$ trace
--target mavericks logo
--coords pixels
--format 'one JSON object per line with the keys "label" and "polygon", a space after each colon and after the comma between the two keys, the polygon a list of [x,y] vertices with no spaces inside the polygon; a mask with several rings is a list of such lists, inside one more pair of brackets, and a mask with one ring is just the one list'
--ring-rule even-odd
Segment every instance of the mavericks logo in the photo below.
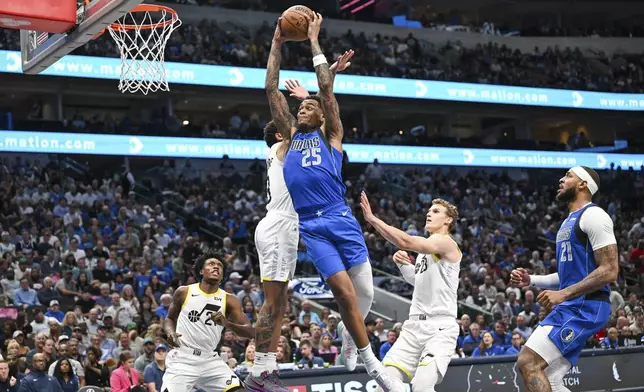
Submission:
{"label": "mavericks logo", "polygon": [[563,342],[568,343],[574,339],[575,335],[574,331],[570,328],[565,328],[561,330],[560,335]]}

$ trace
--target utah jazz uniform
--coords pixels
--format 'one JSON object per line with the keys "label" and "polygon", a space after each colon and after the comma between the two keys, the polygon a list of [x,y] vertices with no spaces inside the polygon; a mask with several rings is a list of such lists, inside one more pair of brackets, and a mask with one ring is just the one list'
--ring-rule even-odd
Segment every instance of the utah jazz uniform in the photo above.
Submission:
{"label": "utah jazz uniform", "polygon": [[368,253],[360,226],[352,214],[351,210],[345,203],[345,188],[341,176],[343,154],[332,147],[319,129],[311,132],[297,131],[293,137],[284,161],[284,176],[295,210],[299,216],[300,233],[307,250],[320,274],[325,279],[342,270],[348,270],[355,266],[369,261]]}
{"label": "utah jazz uniform", "polygon": [[419,254],[414,265],[403,265],[399,266],[406,281],[414,286],[408,321],[404,322],[400,335],[383,360],[383,365],[398,368],[407,376],[407,381],[412,381],[417,371],[425,371],[427,365],[433,360],[440,375],[439,383],[446,372],[456,345],[459,332],[459,327],[456,321],[458,308],[457,299],[457,293],[459,282],[460,262],[449,262],[441,259],[434,255]]}
{"label": "utah jazz uniform", "polygon": [[194,386],[207,391],[220,392],[227,391],[240,386],[240,380],[220,357],[216,350],[220,340],[223,328],[211,319],[211,315],[219,311],[225,315],[226,309],[226,292],[220,289],[214,294],[204,293],[199,287],[199,283],[189,285],[177,322],[176,331],[179,335],[180,347],[172,350],[168,353],[166,360],[166,371],[163,377],[163,385],[161,390],[165,392],[190,392]]}
{"label": "utah jazz uniform", "polygon": [[[596,269],[597,265],[593,251],[616,243],[611,218],[600,208],[593,203],[589,203],[580,209],[569,214],[559,229],[556,240],[556,252],[560,290],[580,282]],[[609,286],[605,286],[595,292],[566,301],[554,307],[553,311],[540,323],[540,328],[544,328],[550,339],[559,350],[562,356],[574,366],[587,340],[608,322],[611,312],[611,307],[609,298],[610,290]],[[539,335],[536,331],[526,344],[550,364],[549,359],[554,356],[538,342]]]}
{"label": "utah jazz uniform", "polygon": [[283,169],[284,163],[279,160],[277,153],[283,142],[278,142],[271,147],[267,158],[267,194],[268,200],[266,216],[260,221],[255,230],[255,240],[259,261],[261,277],[261,281],[273,281],[286,282],[292,279],[295,271],[297,260],[297,249],[299,241],[298,228],[298,217],[294,209],[284,178]]}

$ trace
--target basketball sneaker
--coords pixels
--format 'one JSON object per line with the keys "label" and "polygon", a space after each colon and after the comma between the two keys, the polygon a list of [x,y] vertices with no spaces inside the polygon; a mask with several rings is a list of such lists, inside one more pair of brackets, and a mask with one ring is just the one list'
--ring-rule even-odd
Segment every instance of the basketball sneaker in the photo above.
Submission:
{"label": "basketball sneaker", "polygon": [[357,365],[358,355],[358,350],[356,345],[348,331],[345,327],[342,321],[338,325],[337,329],[342,338],[342,345],[340,354],[342,356],[345,368],[349,371],[354,371]]}
{"label": "basketball sneaker", "polygon": [[284,387],[280,379],[279,379],[277,370],[271,372],[265,371],[258,377],[254,377],[250,372],[244,381],[245,386],[247,391],[258,392],[289,392],[289,390]]}
{"label": "basketball sneaker", "polygon": [[374,369],[367,369],[368,373],[376,382],[384,392],[405,392],[405,387],[401,380],[393,378],[387,373],[383,365],[379,362],[377,362]]}

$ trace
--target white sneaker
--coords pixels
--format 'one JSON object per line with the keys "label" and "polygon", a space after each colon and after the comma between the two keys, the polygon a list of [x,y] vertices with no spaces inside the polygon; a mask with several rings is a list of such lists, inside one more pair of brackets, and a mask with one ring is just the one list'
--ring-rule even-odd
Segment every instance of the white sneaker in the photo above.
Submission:
{"label": "white sneaker", "polygon": [[375,370],[369,371],[369,375],[373,378],[383,391],[384,392],[405,392],[405,387],[401,380],[393,378],[388,374],[386,372],[383,366],[379,363],[380,367],[379,365]]}
{"label": "white sneaker", "polygon": [[342,337],[342,341],[341,354],[343,358],[345,368],[349,371],[354,371],[357,365],[358,356],[358,352],[357,347],[354,342],[352,338],[342,322],[338,323],[338,329]]}

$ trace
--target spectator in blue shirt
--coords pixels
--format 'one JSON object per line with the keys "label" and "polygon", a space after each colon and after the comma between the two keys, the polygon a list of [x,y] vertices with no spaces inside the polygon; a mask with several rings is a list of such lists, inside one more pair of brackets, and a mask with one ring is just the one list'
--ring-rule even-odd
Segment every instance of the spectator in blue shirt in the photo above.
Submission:
{"label": "spectator in blue shirt", "polygon": [[508,355],[518,355],[521,350],[522,347],[524,342],[522,335],[517,332],[513,332],[512,337],[512,346],[509,348],[505,350],[505,354]]}
{"label": "spectator in blue shirt", "polygon": [[97,328],[97,335],[92,338],[92,345],[96,347],[97,342],[99,346],[101,351],[101,356],[100,360],[104,361],[110,358],[113,358],[113,351],[117,346],[114,340],[105,337],[105,326],[101,325]]}
{"label": "spectator in blue shirt", "polygon": [[512,345],[511,340],[511,335],[506,332],[506,324],[500,321],[495,322],[495,330],[491,333],[493,337],[495,344],[499,346],[504,350],[508,348]]}
{"label": "spectator in blue shirt", "polygon": [[24,277],[20,281],[20,289],[15,290],[14,295],[14,305],[25,309],[31,306],[35,306],[40,305],[37,294],[35,290],[29,287],[29,280]]}
{"label": "spectator in blue shirt", "polygon": [[174,272],[171,265],[165,265],[164,258],[159,258],[155,260],[155,265],[152,267],[150,275],[157,275],[161,281],[165,283],[166,285],[170,284],[173,278]]}
{"label": "spectator in blue shirt", "polygon": [[464,352],[468,355],[479,345],[482,339],[480,331],[480,327],[478,323],[472,323],[469,328],[469,335],[464,337],[462,347]]}
{"label": "spectator in blue shirt", "polygon": [[33,356],[32,363],[31,372],[23,378],[20,384],[19,392],[64,392],[56,378],[52,377],[45,373],[46,361],[45,355],[41,353],[38,353]]}
{"label": "spectator in blue shirt", "polygon": [[391,348],[397,339],[397,336],[395,331],[388,331],[387,336],[387,340],[380,346],[379,353],[379,359],[382,361],[387,353]]}
{"label": "spectator in blue shirt", "polygon": [[304,340],[300,343],[300,347],[299,347],[302,358],[299,362],[299,364],[307,366],[311,368],[315,365],[320,367],[324,366],[324,361],[321,357],[317,357],[313,355],[313,351],[312,346],[308,340]]}
{"label": "spectator in blue shirt", "polygon": [[79,388],[79,378],[75,375],[69,359],[64,357],[57,361],[54,370],[54,376],[60,385],[63,392],[77,392]]}
{"label": "spectator in blue shirt", "polygon": [[478,347],[472,352],[472,357],[493,356],[500,355],[504,355],[504,349],[494,343],[494,339],[491,332],[486,331],[483,335],[482,341]]}
{"label": "spectator in blue shirt", "polygon": [[59,306],[59,302],[56,300],[52,300],[49,304],[49,309],[45,314],[45,316],[50,318],[54,318],[59,321],[58,322],[62,323],[65,316],[65,313],[61,312]]}
{"label": "spectator in blue shirt", "polygon": [[608,329],[607,336],[600,341],[600,346],[601,348],[610,349],[614,349],[618,348],[618,333],[616,327],[612,327]]}
{"label": "spectator in blue shirt", "polygon": [[160,344],[155,347],[154,357],[154,361],[146,366],[143,373],[143,381],[145,386],[151,391],[161,391],[162,379],[165,372],[165,361],[168,348],[165,344]]}
{"label": "spectator in blue shirt", "polygon": [[310,302],[306,300],[302,302],[302,309],[299,315],[298,320],[299,324],[303,325],[304,323],[304,315],[309,315],[310,317],[310,323],[314,323],[320,325],[321,321],[317,313],[311,312],[311,304]]}
{"label": "spectator in blue shirt", "polygon": [[161,320],[165,319],[167,316],[169,307],[172,300],[172,296],[168,294],[163,294],[160,299],[160,305],[157,309],[155,313]]}

